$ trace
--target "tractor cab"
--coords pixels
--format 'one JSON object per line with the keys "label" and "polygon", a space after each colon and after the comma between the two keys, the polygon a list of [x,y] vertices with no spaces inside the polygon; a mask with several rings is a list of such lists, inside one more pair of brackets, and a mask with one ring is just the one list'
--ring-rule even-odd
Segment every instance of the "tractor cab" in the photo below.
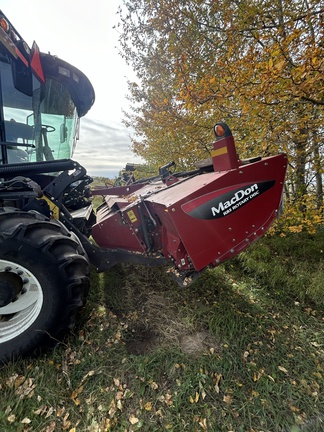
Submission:
{"label": "tractor cab", "polygon": [[73,66],[56,57],[49,54],[40,53],[35,41],[31,50],[0,10],[0,141],[0,164],[15,164],[69,159],[73,154],[78,137],[79,123],[79,118],[87,113],[94,101],[94,91],[90,82],[84,74]]}

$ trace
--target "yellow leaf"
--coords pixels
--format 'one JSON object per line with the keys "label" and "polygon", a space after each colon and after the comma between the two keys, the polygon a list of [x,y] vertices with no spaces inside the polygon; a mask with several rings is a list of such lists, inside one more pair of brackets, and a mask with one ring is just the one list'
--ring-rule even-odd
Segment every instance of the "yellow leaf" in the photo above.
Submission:
{"label": "yellow leaf", "polygon": [[44,413],[45,411],[46,413],[47,407],[46,405],[42,405],[39,409],[35,410],[34,413],[36,415],[43,415]]}
{"label": "yellow leaf", "polygon": [[13,413],[12,415],[8,416],[7,420],[11,423],[13,423],[15,421],[16,417]]}
{"label": "yellow leaf", "polygon": [[311,346],[312,345],[315,347],[319,347],[322,345],[318,344],[315,340],[315,342],[311,342]]}
{"label": "yellow leaf", "polygon": [[115,414],[117,410],[116,404],[114,400],[112,400],[110,404],[109,415],[111,417],[113,417]]}
{"label": "yellow leaf", "polygon": [[29,418],[25,417],[21,422],[21,423],[26,424],[27,424],[31,423],[31,420]]}
{"label": "yellow leaf", "polygon": [[200,427],[201,426],[203,430],[207,431],[207,422],[205,417],[203,420],[202,418],[199,422]]}
{"label": "yellow leaf", "polygon": [[170,393],[166,393],[165,398],[165,402],[168,406],[172,406],[173,402],[172,401],[172,395]]}
{"label": "yellow leaf", "polygon": [[15,387],[19,387],[25,380],[26,378],[23,376],[22,375],[18,376],[15,380]]}
{"label": "yellow leaf", "polygon": [[225,403],[229,404],[233,403],[232,402],[233,397],[230,395],[224,395],[223,400]]}
{"label": "yellow leaf", "polygon": [[262,369],[259,371],[254,373],[253,378],[254,382],[258,381],[263,376],[264,372],[264,370]]}
{"label": "yellow leaf", "polygon": [[71,399],[75,399],[78,395],[77,391],[74,390],[71,395]]}
{"label": "yellow leaf", "polygon": [[148,402],[144,405],[144,409],[147,411],[151,411],[152,409],[152,402]]}
{"label": "yellow leaf", "polygon": [[288,374],[288,370],[281,366],[278,366],[278,369],[286,374]]}
{"label": "yellow leaf", "polygon": [[215,378],[214,380],[215,384],[214,388],[215,386],[215,390],[218,395],[220,391],[219,386],[220,381],[222,377],[222,374],[215,374]]}
{"label": "yellow leaf", "polygon": [[52,407],[50,407],[47,412],[45,418],[46,418],[50,417],[53,413],[54,412],[54,408]]}
{"label": "yellow leaf", "polygon": [[133,425],[139,422],[139,420],[136,416],[135,417],[132,413],[129,418],[129,422]]}
{"label": "yellow leaf", "polygon": [[44,428],[45,432],[54,432],[56,428],[56,422],[54,421],[52,421],[46,428],[45,430]]}
{"label": "yellow leaf", "polygon": [[150,385],[150,386],[153,390],[157,390],[159,386],[158,385],[157,383],[152,380],[151,379],[149,383]]}
{"label": "yellow leaf", "polygon": [[78,406],[80,405],[80,401],[78,397],[77,398],[77,393],[75,396],[72,394],[71,398],[77,407]]}
{"label": "yellow leaf", "polygon": [[93,376],[95,373],[95,372],[96,371],[92,370],[90,371],[82,378],[81,383],[85,383],[83,382],[89,377]]}
{"label": "yellow leaf", "polygon": [[292,405],[291,405],[288,407],[292,410],[291,411],[295,412],[299,412],[300,411],[299,408],[296,407]]}
{"label": "yellow leaf", "polygon": [[122,399],[124,394],[123,393],[122,391],[118,391],[117,393],[116,391],[116,400],[118,400]]}

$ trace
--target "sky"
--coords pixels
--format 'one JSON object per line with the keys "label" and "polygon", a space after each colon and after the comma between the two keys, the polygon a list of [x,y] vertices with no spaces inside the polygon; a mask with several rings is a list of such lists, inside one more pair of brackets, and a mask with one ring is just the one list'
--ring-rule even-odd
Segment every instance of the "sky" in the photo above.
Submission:
{"label": "sky", "polygon": [[128,68],[118,51],[118,31],[112,27],[118,23],[117,9],[122,0],[95,0],[84,2],[76,0],[0,0],[0,8],[30,47],[35,39],[41,51],[55,55],[78,68],[90,79],[95,91],[96,99],[92,108],[81,120],[80,137],[73,158],[84,166],[90,176],[102,176],[112,178],[116,177],[121,169],[129,162],[139,163],[140,159],[133,154],[130,148],[131,143],[130,136],[131,132],[122,123],[123,116],[122,109],[128,110],[127,93],[127,79],[134,77],[132,70]]}

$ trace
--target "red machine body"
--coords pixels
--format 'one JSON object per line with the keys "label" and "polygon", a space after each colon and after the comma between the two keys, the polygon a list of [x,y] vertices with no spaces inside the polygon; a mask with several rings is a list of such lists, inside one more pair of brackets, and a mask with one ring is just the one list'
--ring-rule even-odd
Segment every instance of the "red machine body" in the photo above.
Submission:
{"label": "red machine body", "polygon": [[[176,174],[167,173],[150,181],[137,182],[127,186],[95,191],[94,194],[105,194],[104,202],[97,212],[97,223],[93,226],[92,236],[101,247],[112,249],[116,248],[148,254],[159,253],[175,265],[180,272],[199,272],[207,266],[215,266],[235,256],[266,232],[278,214],[281,204],[284,181],[287,167],[287,158],[284,154],[263,158],[259,157],[242,162],[237,157],[233,136],[226,124],[215,125],[216,140],[211,159],[196,171]],[[216,134],[220,130],[221,136]]]}

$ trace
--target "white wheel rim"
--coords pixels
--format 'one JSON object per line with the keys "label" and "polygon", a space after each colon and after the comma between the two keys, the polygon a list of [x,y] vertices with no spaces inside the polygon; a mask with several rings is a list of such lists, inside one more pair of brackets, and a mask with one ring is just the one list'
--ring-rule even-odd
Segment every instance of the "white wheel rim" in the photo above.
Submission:
{"label": "white wheel rim", "polygon": [[0,343],[3,343],[17,337],[33,324],[39,315],[43,304],[43,293],[39,281],[29,270],[18,264],[4,260],[0,260],[0,272],[9,271],[18,274],[23,281],[23,286],[24,290],[18,296],[16,300],[3,307],[0,307]]}

